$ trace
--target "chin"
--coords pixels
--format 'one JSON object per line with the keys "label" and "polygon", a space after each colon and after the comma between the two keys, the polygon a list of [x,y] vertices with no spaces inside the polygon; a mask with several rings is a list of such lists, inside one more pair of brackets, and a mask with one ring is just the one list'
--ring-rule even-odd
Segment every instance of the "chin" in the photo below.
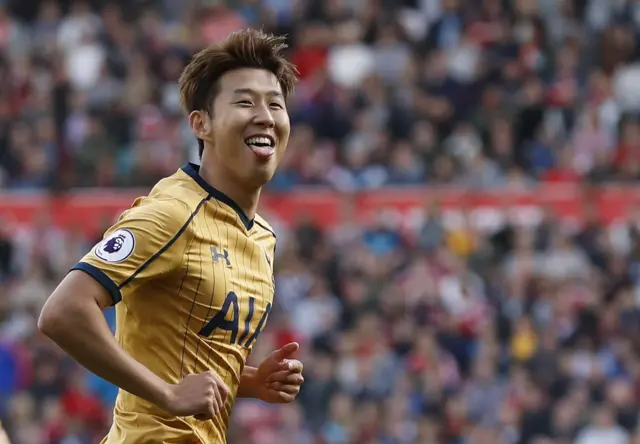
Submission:
{"label": "chin", "polygon": [[275,171],[271,168],[266,168],[264,166],[255,168],[247,178],[247,182],[251,184],[252,186],[257,188],[265,185],[271,180],[274,175]]}

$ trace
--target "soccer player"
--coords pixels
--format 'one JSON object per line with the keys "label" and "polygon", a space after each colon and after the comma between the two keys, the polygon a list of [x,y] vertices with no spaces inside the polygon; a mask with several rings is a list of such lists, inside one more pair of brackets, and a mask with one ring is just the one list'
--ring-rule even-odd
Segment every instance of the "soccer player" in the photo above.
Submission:
{"label": "soccer player", "polygon": [[[232,406],[237,397],[253,397],[274,403],[293,402],[302,382],[302,364],[293,357],[299,346],[293,342],[271,353],[257,369],[244,364],[268,319],[274,296],[273,266],[276,238],[270,226],[255,212],[262,187],[270,180],[286,149],[290,131],[285,99],[294,91],[296,68],[281,56],[285,39],[250,29],[232,34],[224,43],[201,51],[191,61],[179,79],[182,102],[200,147],[201,166],[189,164],[156,184],[148,196],[137,199],[106,233],[104,238],[72,269],[45,304],[38,323],[40,330],[89,370],[121,388],[115,405],[113,425],[103,443],[224,443]],[[102,309],[116,303],[117,328],[115,340],[103,316]]]}

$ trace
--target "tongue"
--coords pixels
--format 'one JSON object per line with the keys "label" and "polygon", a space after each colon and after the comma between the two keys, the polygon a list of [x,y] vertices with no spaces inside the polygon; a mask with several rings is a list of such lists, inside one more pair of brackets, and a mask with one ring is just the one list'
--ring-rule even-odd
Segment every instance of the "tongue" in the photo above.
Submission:
{"label": "tongue", "polygon": [[249,145],[250,149],[257,155],[263,157],[267,157],[273,154],[273,148],[269,146],[268,146]]}

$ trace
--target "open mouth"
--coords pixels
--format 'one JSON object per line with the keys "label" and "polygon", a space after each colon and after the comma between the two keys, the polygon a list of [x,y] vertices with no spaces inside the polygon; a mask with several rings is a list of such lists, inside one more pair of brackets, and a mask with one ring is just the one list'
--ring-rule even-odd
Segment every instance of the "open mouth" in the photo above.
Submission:
{"label": "open mouth", "polygon": [[272,156],[275,152],[275,140],[270,136],[253,136],[245,139],[245,143],[254,154],[262,158],[268,158]]}

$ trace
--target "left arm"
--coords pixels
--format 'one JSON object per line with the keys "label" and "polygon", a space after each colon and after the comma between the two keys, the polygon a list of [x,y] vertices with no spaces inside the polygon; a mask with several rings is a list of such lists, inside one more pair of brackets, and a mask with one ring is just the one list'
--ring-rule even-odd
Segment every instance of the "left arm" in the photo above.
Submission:
{"label": "left arm", "polygon": [[256,381],[257,369],[256,367],[249,366],[245,366],[243,370],[241,375],[240,382],[237,394],[237,398],[258,398],[258,393]]}
{"label": "left arm", "polygon": [[271,403],[285,403],[292,402],[298,393],[304,380],[302,376],[303,365],[300,361],[293,359],[286,359],[297,351],[300,346],[296,343],[290,343],[279,349],[274,351],[261,363],[259,367],[245,366],[242,372],[237,394],[237,398],[256,398]]}

